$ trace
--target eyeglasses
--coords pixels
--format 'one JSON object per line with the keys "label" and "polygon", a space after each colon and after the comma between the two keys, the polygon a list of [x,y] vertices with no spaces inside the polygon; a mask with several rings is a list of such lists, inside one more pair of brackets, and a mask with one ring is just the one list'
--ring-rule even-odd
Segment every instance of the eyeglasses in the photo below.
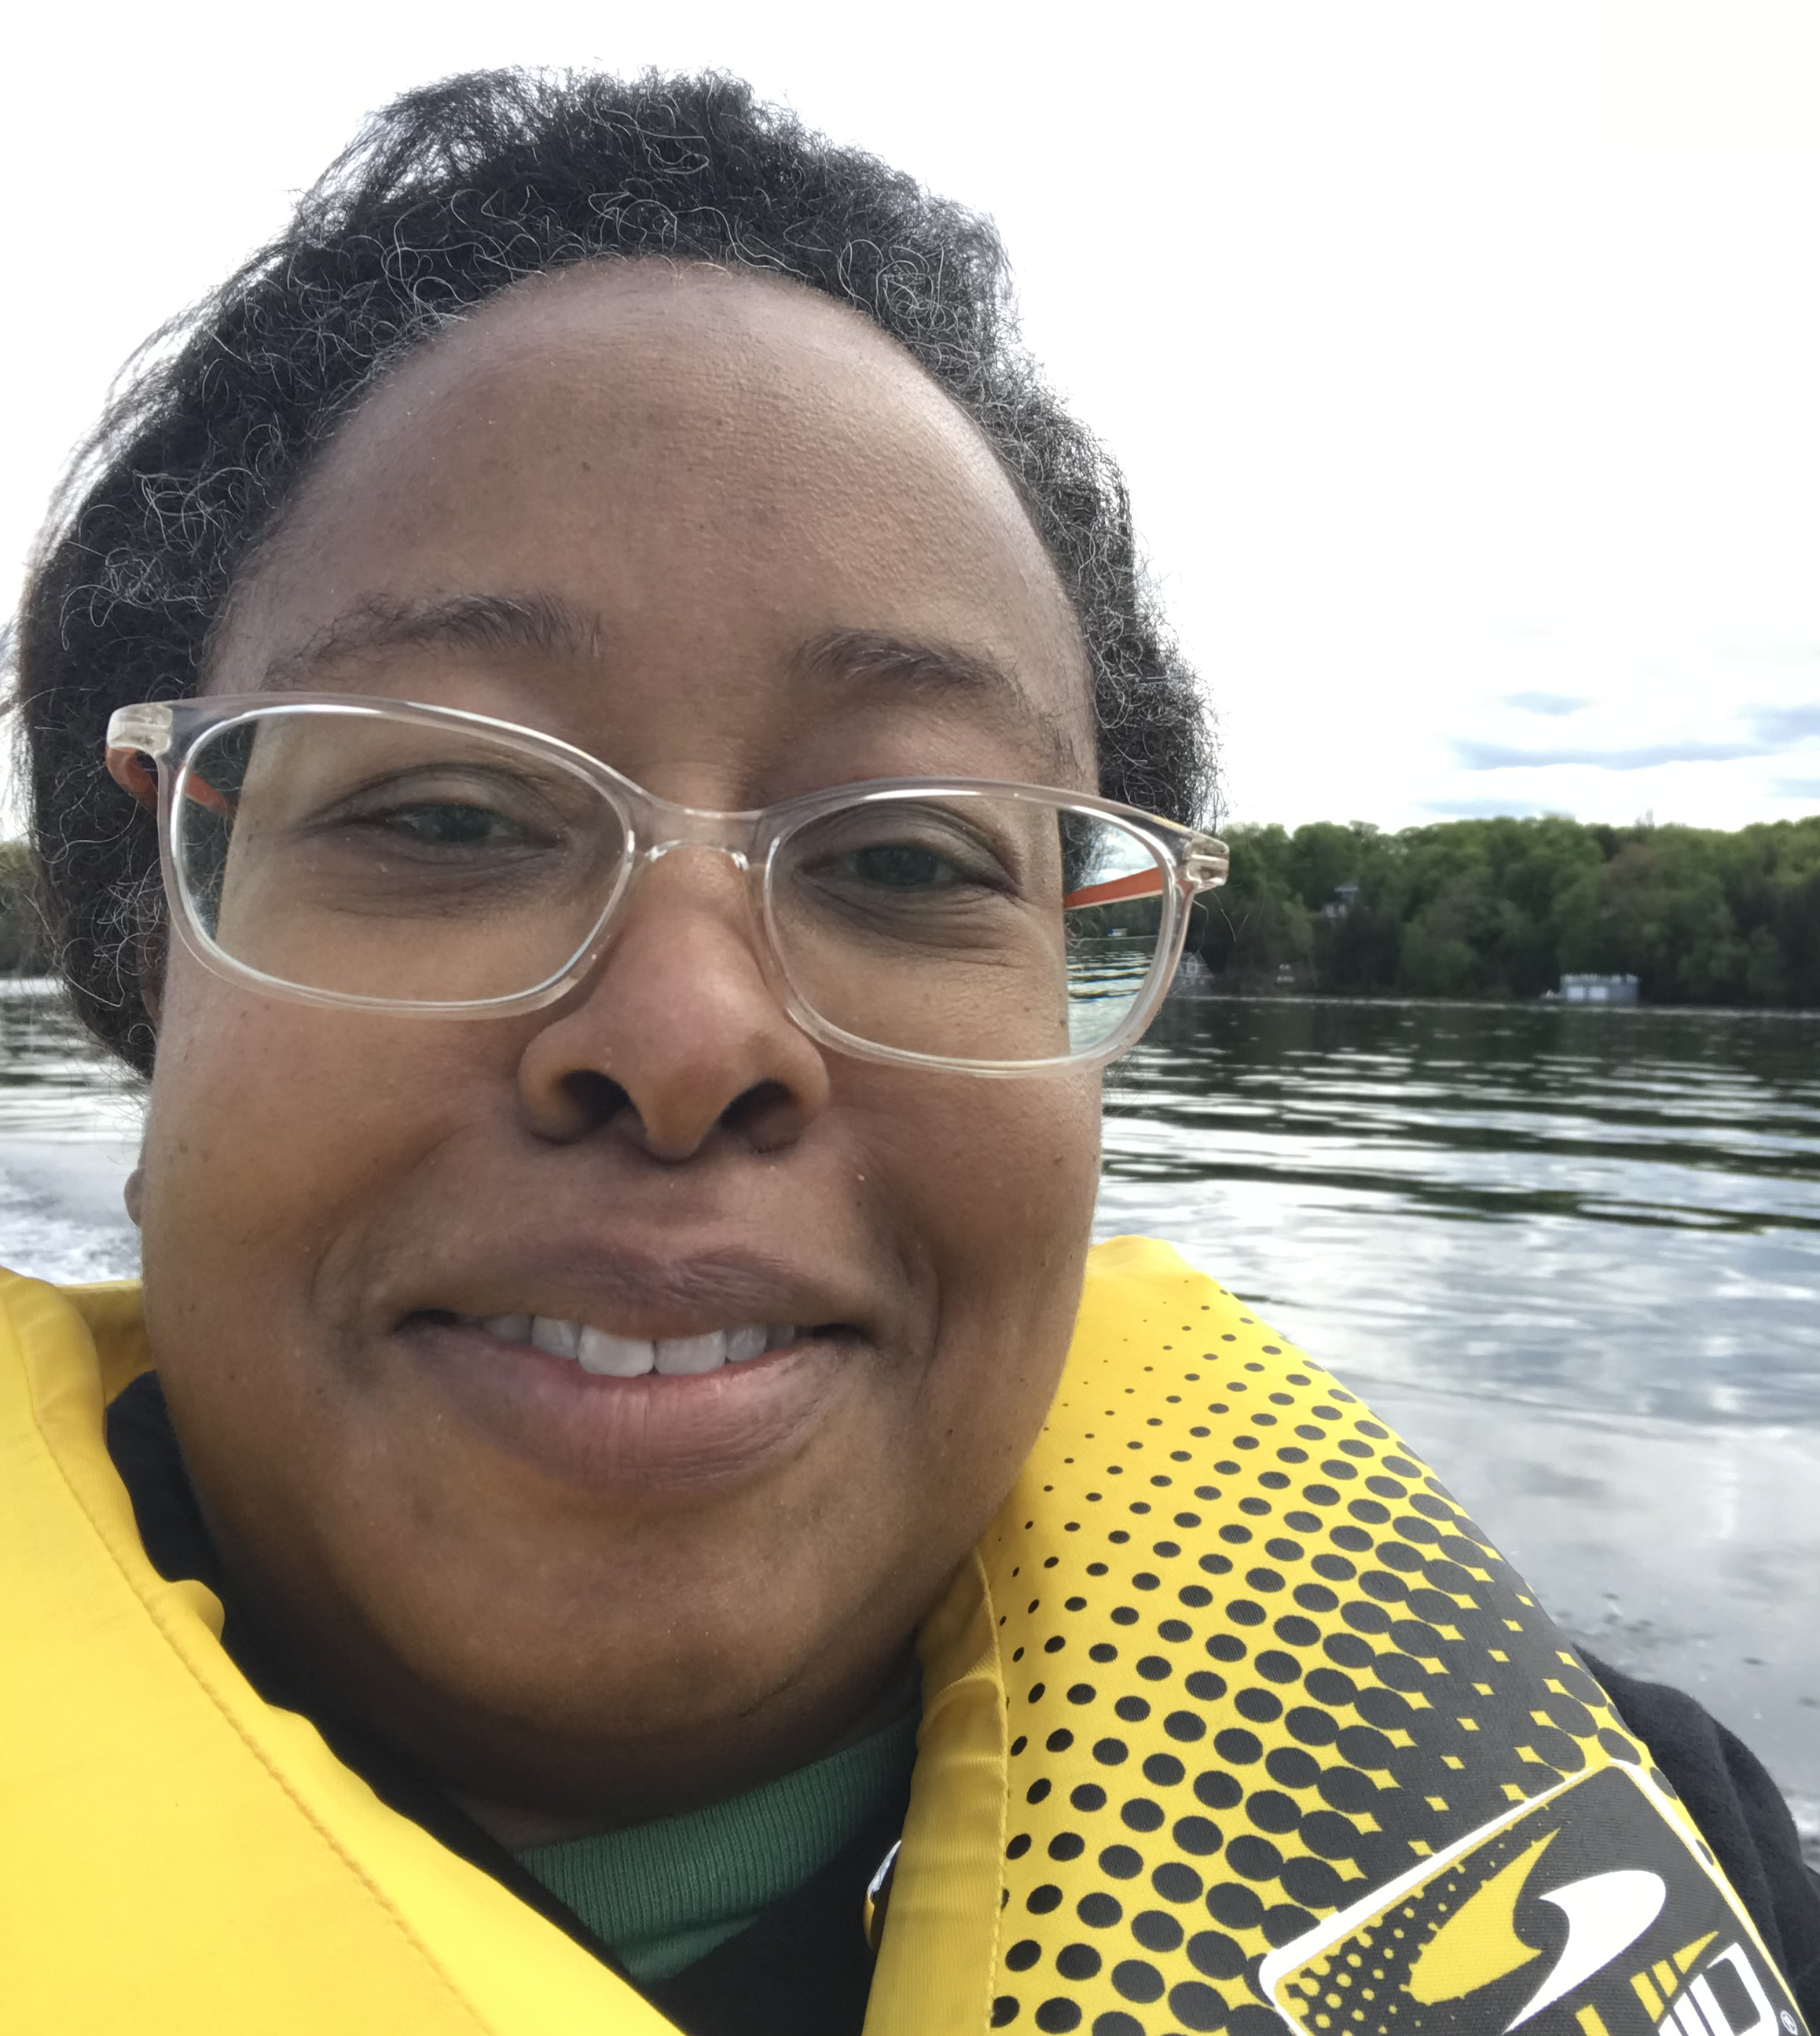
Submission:
{"label": "eyeglasses", "polygon": [[658,797],[582,750],[537,731],[469,712],[386,699],[297,693],[141,704],[117,710],[107,726],[107,768],[158,816],[164,883],[181,938],[219,976],[288,999],[424,1017],[502,1017],[547,1006],[585,979],[608,945],[642,873],[685,846],[724,853],[745,877],[762,966],[790,1016],[818,1041],[862,1057],[1000,1075],[1106,1061],[1136,1041],[1156,1009],[1178,962],[1193,896],[1226,880],[1227,851],[1211,835],[1095,797],[1011,782],[895,779],[845,785],[751,812],[703,811]]}

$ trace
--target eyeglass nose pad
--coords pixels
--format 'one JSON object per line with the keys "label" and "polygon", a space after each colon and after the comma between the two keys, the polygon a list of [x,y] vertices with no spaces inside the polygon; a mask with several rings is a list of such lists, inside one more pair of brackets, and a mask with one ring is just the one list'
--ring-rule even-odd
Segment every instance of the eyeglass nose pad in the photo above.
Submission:
{"label": "eyeglass nose pad", "polygon": [[701,849],[725,855],[743,877],[750,873],[751,861],[744,850],[723,840],[691,836],[653,843],[644,850],[640,861],[646,865],[654,865],[679,850],[690,848]]}
{"label": "eyeglass nose pad", "polygon": [[694,850],[725,857],[737,873],[744,900],[748,937],[767,980],[775,983],[775,963],[765,931],[763,911],[756,892],[757,865],[744,848],[725,839],[723,831],[711,825],[713,816],[702,816],[711,824],[689,834],[650,842],[639,849],[626,892],[622,895],[618,913],[622,914],[633,893],[655,866],[680,850]]}

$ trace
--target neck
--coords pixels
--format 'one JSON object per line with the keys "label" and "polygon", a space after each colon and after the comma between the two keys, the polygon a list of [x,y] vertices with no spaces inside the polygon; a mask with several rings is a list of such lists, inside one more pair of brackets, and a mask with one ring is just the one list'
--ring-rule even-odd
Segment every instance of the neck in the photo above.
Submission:
{"label": "neck", "polygon": [[[539,1846],[568,1842],[700,1806],[703,1799],[698,1792],[686,1792],[664,1808],[643,1808],[637,1816],[615,1817],[596,1810],[568,1813],[545,1806],[526,1805],[451,1788],[450,1799],[499,1844],[514,1853]],[[907,1650],[872,1698],[827,1741],[797,1756],[759,1766],[733,1787],[715,1792],[719,1800],[740,1794],[795,1770],[833,1755],[885,1729],[910,1710],[918,1700],[921,1672],[914,1650]]]}
{"label": "neck", "polygon": [[810,1661],[773,1690],[718,1715],[687,1703],[688,1720],[673,1729],[641,1730],[614,1707],[561,1719],[518,1709],[509,1677],[502,1691],[465,1691],[427,1679],[341,1597],[324,1602],[318,1574],[273,1574],[261,1570],[196,1485],[198,1504],[224,1574],[224,1595],[241,1650],[268,1663],[289,1702],[310,1716],[339,1720],[400,1758],[499,1842],[515,1851],[654,1821],[732,1799],[842,1750],[880,1729],[916,1704],[920,1679],[913,1631],[880,1630],[845,1661]]}

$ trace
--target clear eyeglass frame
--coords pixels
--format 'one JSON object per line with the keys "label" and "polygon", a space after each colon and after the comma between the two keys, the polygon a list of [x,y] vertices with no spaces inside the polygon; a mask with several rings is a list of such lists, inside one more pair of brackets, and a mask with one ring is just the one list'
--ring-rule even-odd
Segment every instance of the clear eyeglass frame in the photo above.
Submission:
{"label": "clear eyeglass frame", "polygon": [[[1195,897],[1225,882],[1230,862],[1227,845],[1211,834],[1106,799],[1024,782],[960,777],[887,779],[844,783],[759,809],[728,811],[689,807],[650,792],[586,750],[533,729],[466,711],[387,698],[302,692],[146,702],[115,710],[106,730],[106,767],[121,786],[156,816],[163,884],[179,937],[200,964],[227,982],[290,1001],[417,1018],[462,1019],[514,1016],[548,1006],[578,989],[597,968],[642,875],[666,854],[688,846],[725,854],[744,877],[755,950],[767,983],[792,1020],[809,1037],[850,1057],[993,1077],[1101,1066],[1130,1050],[1155,1016],[1178,967]],[[285,980],[237,960],[209,935],[185,880],[178,836],[198,749],[236,725],[277,714],[364,716],[477,737],[542,764],[558,766],[593,786],[624,829],[624,846],[589,933],[559,967],[515,993],[468,1000],[428,1001],[354,993]],[[780,851],[800,830],[827,817],[885,801],[980,797],[1038,803],[1062,814],[1113,822],[1144,843],[1155,858],[1160,919],[1147,980],[1114,1030],[1089,1048],[1038,1058],[994,1060],[924,1053],[866,1039],[827,1019],[800,991],[779,939],[771,885]]]}

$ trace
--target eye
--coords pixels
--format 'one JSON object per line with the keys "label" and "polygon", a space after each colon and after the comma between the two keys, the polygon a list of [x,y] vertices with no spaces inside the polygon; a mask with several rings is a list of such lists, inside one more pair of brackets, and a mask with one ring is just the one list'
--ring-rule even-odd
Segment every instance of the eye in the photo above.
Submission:
{"label": "eye", "polygon": [[427,859],[481,857],[554,847],[567,840],[574,830],[541,783],[509,774],[431,767],[391,773],[386,779],[343,790],[333,786],[309,789],[328,794],[305,823],[322,835],[339,835],[345,849],[367,853],[414,854]]}
{"label": "eye", "polygon": [[882,843],[856,850],[846,858],[852,876],[864,883],[898,890],[948,888],[972,880],[952,860],[929,848],[908,843]]}
{"label": "eye", "polygon": [[428,847],[471,847],[520,845],[526,839],[523,829],[505,816],[487,807],[464,802],[435,801],[402,806],[369,816],[369,824],[401,835],[415,844]]}
{"label": "eye", "polygon": [[836,812],[812,824],[794,837],[785,868],[788,880],[814,890],[827,907],[850,914],[887,915],[900,926],[910,917],[974,913],[1022,896],[1021,861],[1016,841],[991,811],[918,801],[913,805],[880,801]]}

